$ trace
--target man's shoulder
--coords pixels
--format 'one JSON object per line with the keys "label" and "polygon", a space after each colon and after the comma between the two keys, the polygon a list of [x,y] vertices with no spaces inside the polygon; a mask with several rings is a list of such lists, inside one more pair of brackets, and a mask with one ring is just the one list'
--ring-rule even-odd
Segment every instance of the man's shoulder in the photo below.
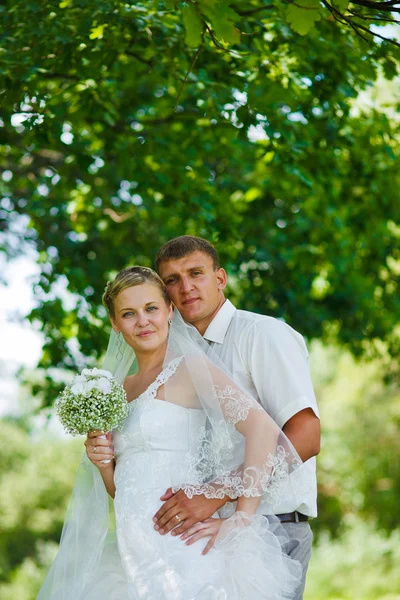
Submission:
{"label": "man's shoulder", "polygon": [[271,316],[253,312],[239,309],[237,309],[235,313],[233,318],[236,322],[241,324],[245,327],[253,324],[256,325],[261,325],[266,328],[270,327],[272,328],[277,327],[288,326],[283,320]]}
{"label": "man's shoulder", "polygon": [[269,339],[275,343],[284,339],[294,339],[303,349],[308,354],[303,336],[296,330],[283,320],[275,317],[238,309],[235,313],[233,318],[234,324],[233,330],[236,334],[240,334],[250,341],[250,339],[254,341],[261,338],[265,341]]}

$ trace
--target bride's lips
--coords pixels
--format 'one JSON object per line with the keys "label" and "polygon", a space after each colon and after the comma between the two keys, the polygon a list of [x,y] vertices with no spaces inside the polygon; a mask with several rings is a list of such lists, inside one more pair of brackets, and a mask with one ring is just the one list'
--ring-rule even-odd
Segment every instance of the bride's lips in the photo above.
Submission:
{"label": "bride's lips", "polygon": [[148,330],[144,331],[138,334],[138,337],[147,337],[152,334],[156,332]]}

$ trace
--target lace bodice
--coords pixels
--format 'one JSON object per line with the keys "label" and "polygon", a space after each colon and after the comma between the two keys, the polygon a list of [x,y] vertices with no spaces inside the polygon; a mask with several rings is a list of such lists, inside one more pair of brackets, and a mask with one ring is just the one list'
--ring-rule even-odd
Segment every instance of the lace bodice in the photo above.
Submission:
{"label": "lace bodice", "polygon": [[175,373],[179,365],[182,361],[184,357],[177,357],[167,364],[165,367],[156,378],[149,386],[146,390],[135,399],[130,402],[131,406],[137,403],[137,401],[143,398],[151,398],[155,399],[158,389],[167,382],[170,377]]}
{"label": "lace bodice", "polygon": [[[178,357],[169,363],[144,392],[131,402],[128,416],[121,430],[114,433],[114,443],[117,466],[126,454],[158,451],[167,451],[187,453],[193,433],[205,424],[206,416],[202,410],[186,408],[180,405],[155,398],[158,390],[175,373],[183,357]],[[175,456],[177,462],[182,462],[182,457]]]}

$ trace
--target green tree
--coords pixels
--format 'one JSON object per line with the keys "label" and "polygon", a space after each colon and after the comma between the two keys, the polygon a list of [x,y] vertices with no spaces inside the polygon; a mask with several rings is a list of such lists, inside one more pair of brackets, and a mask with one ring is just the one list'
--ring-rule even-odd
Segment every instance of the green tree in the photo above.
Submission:
{"label": "green tree", "polygon": [[398,529],[394,530],[388,537],[376,531],[373,524],[355,519],[351,519],[346,530],[340,539],[332,540],[328,536],[324,536],[314,545],[312,558],[307,576],[307,582],[304,600],[321,600],[321,590],[323,590],[323,599],[342,600],[393,600],[399,598],[400,586],[400,580],[398,567],[400,543],[400,534]]}
{"label": "green tree", "polygon": [[314,532],[318,535],[328,530],[333,537],[342,535],[354,519],[358,522],[362,520],[387,533],[397,528],[396,508],[400,491],[400,447],[397,441],[399,426],[400,404],[400,393],[398,385],[386,384],[382,381],[382,360],[357,364],[349,354],[333,348],[323,350],[321,344],[315,344],[311,355],[316,367],[313,377],[321,410],[321,419],[324,424],[322,450],[318,460],[319,502],[320,518],[313,523]]}
{"label": "green tree", "polygon": [[67,506],[79,460],[83,453],[83,442],[62,441],[35,435],[29,432],[23,424],[2,419],[0,430],[0,441],[2,445],[2,458],[0,470],[0,528],[2,533],[0,544],[0,597],[5,600],[33,600],[56,553]]}

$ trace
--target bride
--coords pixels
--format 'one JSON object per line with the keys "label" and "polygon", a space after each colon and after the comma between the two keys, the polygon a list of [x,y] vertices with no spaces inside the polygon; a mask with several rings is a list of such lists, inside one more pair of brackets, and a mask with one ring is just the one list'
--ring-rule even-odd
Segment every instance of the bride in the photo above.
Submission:
{"label": "bride", "polygon": [[[172,305],[163,282],[153,270],[142,267],[131,267],[120,272],[113,282],[108,283],[103,297],[113,328],[103,368],[109,370],[124,385],[129,403],[129,413],[121,429],[100,437],[99,431],[89,435],[86,443],[87,453],[81,463],[63,530],[59,552],[38,595],[38,600],[275,600],[292,598],[301,578],[301,566],[283,553],[284,533],[274,517],[262,517],[266,507],[280,502],[283,496],[295,494],[301,462],[293,446],[260,405],[240,390],[196,330],[185,323]],[[219,513],[191,528],[189,538],[172,534],[160,535],[152,518],[162,504],[160,498],[167,488],[184,491],[189,498],[198,493],[219,501]],[[109,496],[114,499],[115,534],[109,524]]]}

